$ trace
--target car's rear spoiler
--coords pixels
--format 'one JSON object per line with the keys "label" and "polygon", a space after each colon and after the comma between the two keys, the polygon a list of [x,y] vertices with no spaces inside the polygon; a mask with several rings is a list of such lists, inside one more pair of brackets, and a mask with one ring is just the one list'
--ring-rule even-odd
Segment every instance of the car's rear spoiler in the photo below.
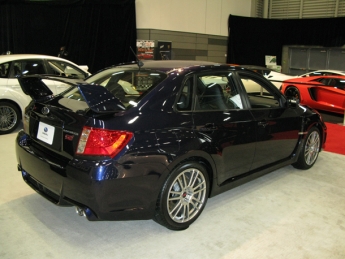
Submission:
{"label": "car's rear spoiler", "polygon": [[83,81],[74,79],[70,79],[57,76],[41,75],[31,75],[29,76],[22,76],[18,77],[18,80],[22,89],[24,93],[28,95],[36,102],[40,102],[45,101],[54,97],[52,92],[49,88],[43,81],[43,79],[57,81],[61,82],[77,87],[84,100],[92,111],[96,113],[103,114],[113,113],[121,110],[125,110],[125,106],[121,102],[121,101],[112,94],[105,88],[99,85],[90,85]]}

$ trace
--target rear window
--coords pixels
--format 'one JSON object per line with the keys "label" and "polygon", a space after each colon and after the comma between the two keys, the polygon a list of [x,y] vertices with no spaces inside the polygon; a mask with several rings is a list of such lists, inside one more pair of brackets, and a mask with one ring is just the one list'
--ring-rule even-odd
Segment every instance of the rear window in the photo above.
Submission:
{"label": "rear window", "polygon": [[[165,79],[168,76],[164,73],[150,70],[137,70],[139,69],[124,70],[113,68],[115,69],[109,69],[96,74],[88,78],[86,81],[89,84],[95,84],[103,86],[105,88],[117,98],[121,101],[122,104],[126,107],[133,105],[138,102],[143,95],[148,92]],[[64,93],[64,97],[81,101],[84,101],[77,88],[72,90]]]}

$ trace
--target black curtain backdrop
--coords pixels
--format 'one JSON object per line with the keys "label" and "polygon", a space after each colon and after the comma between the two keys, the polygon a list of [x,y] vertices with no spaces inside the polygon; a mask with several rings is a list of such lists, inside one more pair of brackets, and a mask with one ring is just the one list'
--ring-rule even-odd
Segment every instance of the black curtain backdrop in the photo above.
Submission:
{"label": "black curtain backdrop", "polygon": [[331,47],[342,47],[345,43],[345,17],[334,18],[306,19],[269,19],[245,17],[230,15],[228,23],[229,33],[227,63],[236,64],[256,65],[265,66],[265,55],[272,55],[277,57],[277,64],[281,65],[282,49],[283,45],[301,45]]}
{"label": "black curtain backdrop", "polygon": [[129,47],[136,51],[136,23],[135,0],[65,0],[46,2],[29,2],[25,0],[0,0],[0,53],[10,51],[15,54],[43,54],[57,56],[61,46],[66,46],[68,53],[67,59],[68,59],[80,65],[89,65],[89,71],[93,73],[108,66],[119,63],[135,60],[135,57]]}

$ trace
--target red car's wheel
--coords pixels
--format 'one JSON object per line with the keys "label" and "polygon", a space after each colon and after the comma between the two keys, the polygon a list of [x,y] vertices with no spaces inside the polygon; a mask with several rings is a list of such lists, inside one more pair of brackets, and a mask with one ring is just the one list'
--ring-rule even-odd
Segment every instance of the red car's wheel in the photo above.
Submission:
{"label": "red car's wheel", "polygon": [[288,97],[297,99],[301,100],[300,92],[299,91],[297,87],[293,86],[289,86],[286,90],[285,92],[285,96]]}

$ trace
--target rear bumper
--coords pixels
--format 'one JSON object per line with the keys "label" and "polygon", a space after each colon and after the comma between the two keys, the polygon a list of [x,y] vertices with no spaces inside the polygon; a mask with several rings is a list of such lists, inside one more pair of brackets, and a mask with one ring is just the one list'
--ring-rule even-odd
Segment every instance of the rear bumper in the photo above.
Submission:
{"label": "rear bumper", "polygon": [[158,163],[152,164],[134,163],[125,166],[108,159],[103,161],[94,161],[73,159],[66,163],[57,163],[57,158],[52,162],[48,155],[38,154],[30,144],[30,138],[23,131],[19,131],[16,141],[16,152],[18,164],[18,168],[22,173],[23,180],[34,190],[53,203],[60,206],[77,206],[83,209],[86,215],[89,220],[124,220],[149,219],[153,218],[157,198],[161,187],[164,180],[162,176],[167,174],[165,165]]}

